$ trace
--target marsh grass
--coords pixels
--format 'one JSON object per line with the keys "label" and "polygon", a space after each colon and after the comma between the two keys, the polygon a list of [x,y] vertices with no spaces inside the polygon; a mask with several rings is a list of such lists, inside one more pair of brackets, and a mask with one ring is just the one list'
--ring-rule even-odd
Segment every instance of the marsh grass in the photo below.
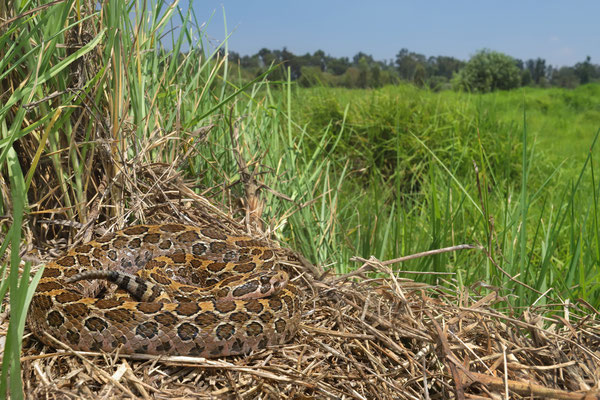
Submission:
{"label": "marsh grass", "polygon": [[[461,283],[467,285],[480,281],[509,290],[510,305],[523,308],[534,302],[553,302],[543,295],[550,289],[550,298],[583,298],[595,305],[599,305],[598,278],[598,177],[593,170],[600,122],[592,111],[600,104],[600,92],[595,85],[579,87],[578,92],[536,89],[481,95],[447,92],[435,93],[409,86],[388,87],[377,90],[319,89],[298,89],[295,93],[296,119],[315,143],[331,140],[322,138],[340,136],[345,139],[327,155],[334,166],[345,166],[345,182],[340,188],[338,243],[345,243],[341,265],[346,266],[353,254],[374,255],[381,259],[391,259],[424,250],[464,243],[479,243],[490,256],[455,253],[408,262],[401,268],[413,271],[454,271]],[[555,150],[562,137],[571,137],[572,146]],[[542,130],[549,125],[545,119],[566,121],[551,130]],[[424,275],[423,280],[434,283],[437,277]],[[591,130],[583,136],[580,129]]]}

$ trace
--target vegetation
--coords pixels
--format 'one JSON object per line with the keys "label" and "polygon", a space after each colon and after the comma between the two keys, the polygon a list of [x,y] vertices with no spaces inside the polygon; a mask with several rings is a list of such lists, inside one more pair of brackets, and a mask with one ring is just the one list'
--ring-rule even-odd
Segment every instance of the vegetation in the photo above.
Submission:
{"label": "vegetation", "polygon": [[337,58],[326,55],[321,49],[311,54],[295,55],[286,49],[280,50],[271,50],[263,48],[257,54],[241,56],[234,52],[227,53],[234,69],[248,80],[261,75],[273,65],[278,66],[271,74],[272,80],[285,80],[288,68],[292,79],[304,87],[318,86],[356,88],[377,88],[402,81],[408,82],[438,90],[454,88],[479,91],[506,90],[521,86],[556,87],[574,88],[579,85],[600,80],[600,65],[592,64],[590,58],[571,67],[565,66],[558,68],[546,64],[546,60],[539,58],[522,61],[501,53],[487,50],[480,50],[467,62],[448,56],[427,57],[404,48],[397,53],[395,60],[377,61],[370,55],[360,52],[351,59],[345,57]]}
{"label": "vegetation", "polygon": [[[540,293],[551,287],[562,297],[592,296],[594,305],[600,298],[594,288],[597,277],[598,254],[597,203],[598,178],[593,176],[593,161],[590,147],[600,124],[600,115],[590,110],[582,114],[582,106],[600,103],[600,86],[582,86],[572,93],[561,90],[533,89],[474,96],[451,92],[434,93],[406,85],[373,91],[317,89],[299,90],[294,100],[298,113],[295,118],[317,144],[340,138],[336,148],[328,148],[328,157],[346,177],[337,194],[338,243],[347,243],[348,247],[334,246],[339,251],[335,258],[345,260],[356,254],[376,256],[383,260],[428,249],[475,242],[488,246],[502,270],[529,283],[537,282]],[[407,263],[403,268],[421,271],[455,271],[464,283],[481,280],[500,287],[520,289],[485,258],[457,255]],[[525,306],[538,295],[532,292],[515,297],[515,305]],[[571,280],[578,274],[586,279]],[[523,124],[524,110],[527,124]]]}
{"label": "vegetation", "polygon": [[[229,59],[193,40],[195,21],[190,10],[181,10],[184,25],[169,51],[161,47],[159,38],[176,9],[157,2],[149,12],[140,1],[108,0],[96,11],[96,2],[67,0],[36,8],[31,4],[0,7],[5,24],[0,28],[0,82],[3,101],[0,114],[2,182],[0,213],[12,217],[3,228],[2,254],[10,250],[10,266],[5,264],[0,294],[9,293],[11,319],[4,356],[0,392],[19,392],[19,363],[25,311],[36,281],[29,283],[29,268],[19,271],[19,251],[23,230],[40,243],[63,237],[65,228],[40,228],[42,218],[85,223],[92,219],[101,222],[116,214],[134,223],[132,204],[146,205],[146,199],[131,196],[132,176],[145,183],[154,166],[175,166],[199,191],[241,216],[236,200],[242,198],[241,173],[230,151],[232,126],[241,133],[241,149],[255,175],[271,190],[262,192],[267,204],[262,217],[277,238],[303,253],[311,261],[340,272],[353,268],[351,256],[374,256],[382,260],[461,243],[481,244],[483,251],[446,253],[401,264],[400,270],[453,272],[447,283],[463,287],[481,282],[501,288],[508,306],[523,309],[531,305],[581,298],[596,308],[600,307],[600,211],[597,163],[600,87],[592,83],[570,91],[562,89],[530,89],[484,94],[433,91],[406,83],[374,89],[304,88],[319,83],[334,86],[373,87],[408,79],[425,86],[438,76],[446,82],[464,65],[455,58],[426,59],[402,50],[395,65],[377,63],[365,55],[339,65],[321,53],[310,62],[320,66],[283,62],[285,69],[268,69],[282,60],[264,51],[257,66],[239,58],[240,74],[233,74]],[[529,82],[539,85],[554,81],[542,62],[531,62]],[[588,61],[572,69],[579,82],[596,80],[597,68]],[[443,282],[437,275],[416,276],[429,284]],[[480,90],[505,87],[495,77]],[[101,209],[92,208],[98,195],[104,199]],[[185,55],[179,51],[185,45],[194,49]]]}
{"label": "vegetation", "polygon": [[487,93],[496,90],[508,90],[516,88],[520,85],[521,79],[521,74],[514,61],[511,57],[498,52],[483,50],[474,55],[469,61],[464,68],[459,71],[455,78],[456,86],[463,90]]}

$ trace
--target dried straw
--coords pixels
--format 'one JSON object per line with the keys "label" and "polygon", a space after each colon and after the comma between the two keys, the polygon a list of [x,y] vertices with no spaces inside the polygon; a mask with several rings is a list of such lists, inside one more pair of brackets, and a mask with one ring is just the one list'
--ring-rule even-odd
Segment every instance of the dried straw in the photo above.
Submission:
{"label": "dried straw", "polygon": [[[280,260],[291,271],[305,296],[301,328],[291,343],[246,356],[212,360],[190,357],[164,357],[76,352],[56,340],[55,349],[45,347],[31,335],[26,335],[22,360],[26,393],[31,398],[188,398],[277,399],[281,398],[316,399],[528,398],[584,399],[600,398],[595,390],[600,376],[598,346],[600,339],[596,311],[584,304],[563,304],[563,313],[557,314],[555,308],[532,308],[518,317],[509,309],[503,310],[504,299],[499,291],[458,289],[447,282],[442,286],[430,286],[397,276],[390,266],[394,261],[363,260],[356,272],[342,276],[328,274],[287,249],[280,249]],[[236,222],[204,198],[191,191],[175,171],[163,165],[138,167],[135,193],[146,193],[140,200],[154,205],[126,212],[146,222],[178,221],[196,224],[213,224],[232,233],[247,232],[247,227]],[[109,229],[123,226],[126,219],[122,216],[106,221],[104,226]]]}

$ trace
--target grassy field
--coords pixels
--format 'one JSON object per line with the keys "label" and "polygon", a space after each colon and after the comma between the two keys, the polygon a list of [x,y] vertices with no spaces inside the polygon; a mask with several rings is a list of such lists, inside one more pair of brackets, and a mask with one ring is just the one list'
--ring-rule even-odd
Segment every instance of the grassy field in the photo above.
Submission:
{"label": "grassy field", "polygon": [[[415,252],[462,243],[478,243],[484,245],[495,260],[507,273],[533,285],[540,293],[550,289],[564,297],[583,297],[598,305],[597,278],[598,256],[598,179],[590,149],[599,128],[600,85],[587,85],[572,91],[556,89],[530,89],[481,95],[450,92],[434,93],[407,85],[376,90],[298,89],[293,97],[295,121],[314,143],[333,143],[338,138],[335,148],[328,148],[328,158],[340,173],[336,219],[339,223],[338,256],[342,270],[348,265],[345,261],[353,254],[388,259]],[[406,263],[403,268],[414,270],[454,271],[463,285],[480,281],[521,291],[485,257],[456,254]],[[515,305],[526,307],[539,296],[537,292],[519,292]],[[433,282],[436,278],[428,276],[423,278]]]}
{"label": "grassy field", "polygon": [[[174,165],[198,193],[203,193],[241,217],[242,212],[232,204],[244,196],[231,139],[232,126],[240,132],[240,148],[251,169],[270,190],[261,191],[267,204],[261,217],[277,238],[302,253],[310,260],[340,273],[355,268],[352,256],[386,260],[414,253],[465,243],[480,245],[484,250],[459,251],[422,258],[396,266],[399,271],[449,272],[453,275],[409,275],[417,280],[461,287],[481,282],[503,290],[507,306],[523,309],[531,305],[581,298],[600,308],[600,214],[597,145],[590,151],[600,127],[600,85],[587,85],[574,90],[530,89],[481,95],[450,92],[435,93],[408,85],[371,90],[301,89],[291,82],[270,82],[264,76],[243,85],[229,75],[227,61],[195,39],[203,35],[191,27],[203,25],[181,10],[184,23],[168,50],[157,48],[158,36],[167,31],[169,19],[176,10],[161,3],[150,19],[141,4],[113,0],[97,11],[94,2],[86,3],[87,13],[80,15],[74,1],[52,4],[13,20],[8,29],[0,32],[0,74],[4,99],[0,112],[2,183],[1,213],[12,217],[3,230],[2,254],[11,246],[10,266],[0,289],[0,294],[10,293],[11,324],[7,337],[1,393],[6,393],[8,376],[18,388],[20,344],[25,322],[24,311],[31,297],[28,268],[18,273],[21,230],[37,232],[39,217],[86,223],[104,180],[117,183],[104,193],[98,220],[120,217],[136,223],[130,177],[152,164]],[[179,54],[182,47],[195,49],[191,53]]]}

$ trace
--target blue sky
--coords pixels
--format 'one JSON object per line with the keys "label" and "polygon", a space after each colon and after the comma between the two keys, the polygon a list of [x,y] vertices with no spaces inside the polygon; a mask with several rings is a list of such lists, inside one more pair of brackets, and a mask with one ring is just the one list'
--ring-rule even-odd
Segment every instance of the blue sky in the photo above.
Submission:
{"label": "blue sky", "polygon": [[[285,47],[296,55],[321,49],[335,57],[351,57],[361,50],[378,60],[393,60],[397,52],[404,47],[427,56],[446,55],[466,60],[477,50],[486,48],[506,53],[516,58],[525,59],[541,57],[554,66],[572,65],[583,60],[589,55],[594,63],[600,63],[600,1],[508,0],[451,1],[331,0],[191,0],[199,22],[209,22],[206,33],[215,43],[225,38],[223,12],[224,7],[228,30],[232,33],[229,42],[229,50],[252,55],[262,48],[279,49]],[[188,0],[182,0],[179,5],[185,10],[188,5]]]}

